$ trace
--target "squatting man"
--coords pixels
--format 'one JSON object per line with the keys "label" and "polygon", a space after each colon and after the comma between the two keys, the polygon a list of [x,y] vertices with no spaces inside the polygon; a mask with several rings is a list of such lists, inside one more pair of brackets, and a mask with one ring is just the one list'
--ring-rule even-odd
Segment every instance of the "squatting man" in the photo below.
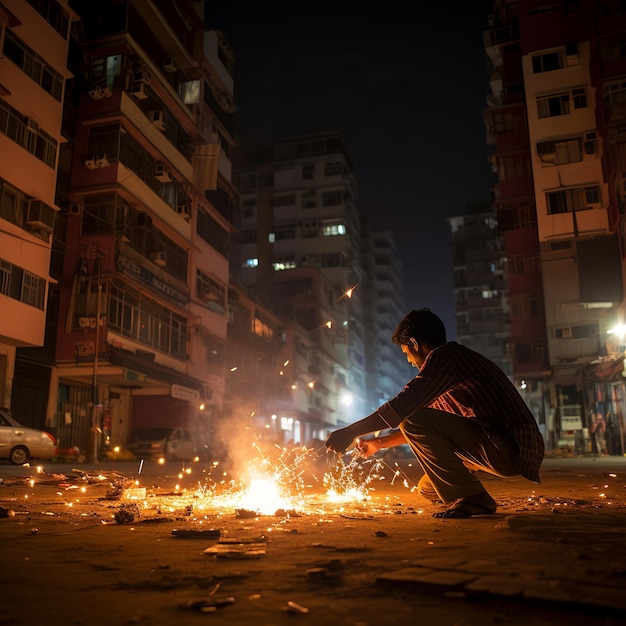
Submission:
{"label": "squatting man", "polygon": [[[399,323],[391,338],[394,343],[400,346],[408,361],[419,373],[395,396],[370,415],[330,434],[326,441],[327,449],[341,454],[356,440],[357,452],[367,457],[384,448],[408,444],[415,455],[424,473],[418,484],[418,492],[431,502],[446,504],[444,509],[433,514],[439,518],[464,518],[476,515],[496,513],[497,504],[478,479],[477,472],[481,471],[498,476],[520,475],[534,482],[540,482],[539,471],[544,455],[544,442],[534,417],[515,387],[499,367],[481,354],[446,338],[445,325],[429,308],[410,311]],[[359,439],[373,433],[379,433],[372,438]]]}

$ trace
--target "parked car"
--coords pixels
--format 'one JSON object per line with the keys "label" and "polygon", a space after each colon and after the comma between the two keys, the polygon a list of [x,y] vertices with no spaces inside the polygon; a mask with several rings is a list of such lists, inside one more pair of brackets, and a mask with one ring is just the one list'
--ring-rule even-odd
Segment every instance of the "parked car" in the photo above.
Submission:
{"label": "parked car", "polygon": [[133,453],[139,459],[158,459],[162,458],[167,461],[190,460],[196,456],[197,452],[196,443],[192,435],[188,430],[180,428],[150,428],[136,431],[132,436],[128,446],[129,451]]}
{"label": "parked car", "polygon": [[11,464],[22,465],[33,459],[45,461],[53,459],[57,453],[57,447],[55,437],[51,434],[42,430],[26,427],[21,424],[13,417],[8,409],[0,408],[0,459],[8,459]]}

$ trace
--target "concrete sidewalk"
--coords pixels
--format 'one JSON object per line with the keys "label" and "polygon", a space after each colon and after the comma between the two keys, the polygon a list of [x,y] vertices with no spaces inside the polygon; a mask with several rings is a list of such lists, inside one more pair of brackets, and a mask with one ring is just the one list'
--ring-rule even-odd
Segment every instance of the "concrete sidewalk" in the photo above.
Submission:
{"label": "concrete sidewalk", "polygon": [[[172,476],[152,477],[147,485],[147,508],[132,523],[120,525],[111,520],[120,503],[104,499],[106,487],[89,485],[84,493],[55,466],[42,481],[22,467],[18,476],[4,465],[0,470],[0,507],[15,510],[16,516],[0,519],[0,544],[2,548],[0,624],[75,624],[112,626],[126,624],[255,624],[259,626],[304,623],[327,626],[404,625],[448,626],[521,625],[616,626],[626,624],[626,457],[546,459],[538,486],[518,477],[502,479],[484,476],[484,484],[500,505],[496,514],[464,519],[434,519],[432,514],[437,508],[423,502],[412,488],[420,477],[414,468],[399,462],[400,476],[385,475],[372,485],[368,501],[334,507],[319,498],[288,514],[240,518],[231,510],[200,509],[196,495],[185,508],[168,494]],[[181,531],[193,530],[196,537],[183,540]],[[118,466],[99,464],[108,470]]]}

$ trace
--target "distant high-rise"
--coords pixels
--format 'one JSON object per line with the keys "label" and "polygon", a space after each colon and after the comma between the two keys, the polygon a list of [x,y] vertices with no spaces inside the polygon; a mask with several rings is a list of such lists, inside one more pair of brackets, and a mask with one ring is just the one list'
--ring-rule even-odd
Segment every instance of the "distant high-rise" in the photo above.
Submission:
{"label": "distant high-rise", "polygon": [[511,376],[511,366],[507,351],[510,332],[505,268],[506,260],[504,255],[495,217],[489,205],[470,205],[467,214],[448,218],[451,234],[458,341],[486,356],[496,363],[507,375]]}

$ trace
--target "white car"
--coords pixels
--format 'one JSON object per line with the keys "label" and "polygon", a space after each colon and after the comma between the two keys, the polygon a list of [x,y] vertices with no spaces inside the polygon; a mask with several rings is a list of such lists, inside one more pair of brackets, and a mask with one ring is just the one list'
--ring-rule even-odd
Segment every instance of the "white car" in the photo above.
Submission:
{"label": "white car", "polygon": [[149,428],[136,431],[130,441],[128,448],[137,458],[158,460],[163,459],[167,461],[192,460],[197,454],[196,444],[191,433],[185,429],[177,428]]}
{"label": "white car", "polygon": [[8,409],[0,408],[0,459],[8,459],[11,464],[22,465],[33,459],[44,461],[52,460],[57,454],[56,441],[53,435],[45,431],[23,426],[12,417]]}

